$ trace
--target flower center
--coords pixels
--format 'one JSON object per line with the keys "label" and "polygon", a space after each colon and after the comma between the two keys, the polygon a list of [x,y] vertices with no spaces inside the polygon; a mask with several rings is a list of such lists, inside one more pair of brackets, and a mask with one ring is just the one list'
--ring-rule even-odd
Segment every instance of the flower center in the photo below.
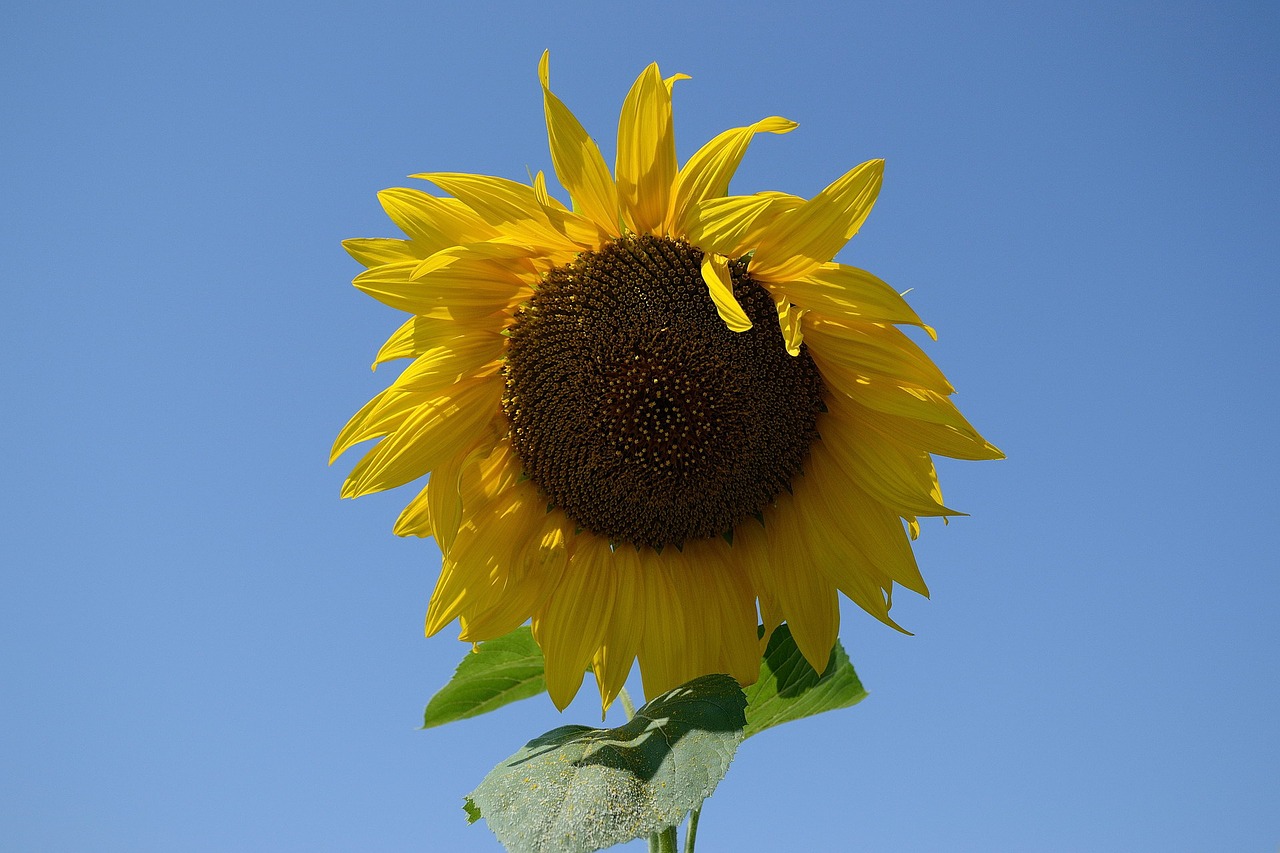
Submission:
{"label": "flower center", "polygon": [[823,382],[805,347],[796,358],[786,353],[773,300],[739,262],[730,265],[735,296],[753,323],[752,330],[732,333],[718,315],[701,275],[702,251],[681,240],[628,235],[549,273],[528,304],[516,313],[507,351],[503,405],[524,473],[579,526],[613,541],[657,548],[731,532],[734,524],[766,507],[802,468],[822,405]]}

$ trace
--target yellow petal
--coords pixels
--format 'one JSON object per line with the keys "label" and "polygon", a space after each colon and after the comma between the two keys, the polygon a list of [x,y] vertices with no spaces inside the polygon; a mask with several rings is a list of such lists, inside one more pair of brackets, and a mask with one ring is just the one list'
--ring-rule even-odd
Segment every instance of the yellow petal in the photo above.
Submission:
{"label": "yellow petal", "polygon": [[669,97],[673,94],[674,84],[679,81],[692,79],[689,75],[682,73],[677,73],[664,79],[664,83]]}
{"label": "yellow petal", "polygon": [[923,329],[936,341],[936,335],[894,289],[875,276],[863,270],[842,264],[828,263],[820,266],[803,279],[790,281],[780,286],[794,303],[843,322],[852,321],[914,325]]}
{"label": "yellow petal", "polygon": [[350,418],[337,437],[331,449],[330,464],[354,445],[373,438],[384,436],[395,430],[410,417],[415,410],[428,402],[428,398],[422,395],[396,394],[384,389]]}
{"label": "yellow petal", "polygon": [[419,279],[432,273],[457,265],[473,264],[482,269],[494,269],[498,275],[511,275],[523,281],[536,271],[532,258],[539,252],[531,247],[509,243],[487,242],[450,246],[433,253],[421,261],[411,274],[414,279]]}
{"label": "yellow petal", "polygon": [[396,225],[410,237],[419,258],[454,244],[484,241],[497,236],[498,232],[486,223],[457,199],[442,199],[417,190],[405,188],[390,188],[377,193],[379,200],[388,215]]}
{"label": "yellow petal", "polygon": [[845,594],[877,618],[902,631],[888,616],[888,603],[881,590],[895,582],[927,597],[928,589],[919,571],[900,517],[872,497],[838,465],[825,434],[822,441],[814,443],[804,479],[805,492],[796,496],[804,501],[812,534],[809,538],[831,548],[831,556],[818,562]]}
{"label": "yellow petal", "polygon": [[612,612],[616,593],[616,579],[609,564],[610,551],[607,541],[587,533],[577,537],[569,570],[564,573],[556,590],[532,620],[533,634],[544,652],[547,689],[554,704],[562,710],[571,702],[604,636],[608,618]]}
{"label": "yellow petal", "polygon": [[397,536],[434,536],[438,541],[442,554],[448,557],[461,522],[462,506],[460,481],[465,468],[474,463],[477,457],[485,455],[493,446],[482,435],[452,458],[445,461],[432,472],[428,483],[402,512],[393,530]]}
{"label": "yellow petal", "polygon": [[859,404],[882,413],[948,426],[960,432],[974,437],[976,441],[983,441],[978,433],[946,396],[927,389],[911,387],[872,377],[858,377],[852,384],[828,384],[828,390],[843,394]]}
{"label": "yellow petal", "polygon": [[776,306],[780,327],[787,353],[794,357],[799,355],[803,340],[802,321],[805,313],[804,309],[797,309],[785,298],[776,300]]}
{"label": "yellow petal", "polygon": [[[470,586],[470,579],[450,558],[446,557],[442,560],[441,573],[431,597],[424,623],[424,634],[431,637],[456,618],[462,609]],[[475,578],[474,582],[482,582],[482,578]]]}
{"label": "yellow petal", "polygon": [[827,403],[829,411],[820,418],[818,428],[822,436],[821,443],[851,481],[856,483],[875,498],[901,516],[933,516],[962,514],[943,506],[930,454],[879,430],[874,424],[856,414],[860,409],[851,403],[841,403],[838,395],[832,395]]}
{"label": "yellow petal", "polygon": [[414,341],[414,334],[415,318],[410,316],[388,339],[379,350],[372,365],[372,369],[376,370],[377,365],[393,360],[415,356]]}
{"label": "yellow petal", "polygon": [[615,575],[617,588],[612,615],[608,621],[603,639],[593,658],[592,665],[601,694],[602,707],[607,710],[624,685],[637,655],[644,629],[644,576],[638,554],[630,544],[624,544],[613,553],[610,569]]}
{"label": "yellow petal", "polygon": [[754,249],[762,233],[769,229],[780,216],[804,203],[801,198],[775,193],[763,193],[750,196],[738,196],[708,200],[695,205],[692,212],[686,219],[683,236],[692,244],[708,252],[712,252],[736,259]]}
{"label": "yellow petal", "polygon": [[695,586],[700,582],[697,569],[703,569],[709,606],[716,609],[718,630],[712,635],[716,658],[713,670],[730,674],[743,686],[754,683],[759,675],[760,659],[754,589],[746,571],[734,558],[732,547],[722,539],[714,538],[687,543],[683,553],[695,570],[685,573],[685,581],[690,585],[689,594],[696,594]]}
{"label": "yellow petal", "polygon": [[386,238],[354,238],[342,241],[343,248],[356,260],[367,268],[393,262],[409,260],[417,257],[412,241]]}
{"label": "yellow petal", "polygon": [[501,240],[551,250],[575,252],[578,247],[553,227],[544,207],[540,204],[532,187],[502,178],[461,173],[424,173],[411,176],[430,181],[463,202],[485,222],[499,233]]}
{"label": "yellow petal", "polygon": [[[754,563],[750,568],[754,585],[765,589],[777,601],[801,653],[816,671],[824,671],[839,631],[838,597],[835,584],[815,565],[817,557],[813,551],[813,543],[806,538],[807,529],[801,526],[799,516],[805,509],[792,495],[783,494],[765,514],[765,527],[748,523],[735,530],[734,551]],[[740,531],[744,538],[739,542]]]}
{"label": "yellow petal", "polygon": [[845,528],[845,514],[832,504],[839,498],[836,494],[824,495],[810,482],[805,484],[804,497],[805,515],[797,521],[801,529],[801,535],[809,543],[813,569],[824,576],[849,599],[874,617],[896,627],[888,615],[889,608],[884,591],[892,582],[864,553]]}
{"label": "yellow petal", "polygon": [[463,382],[435,395],[430,402],[413,409],[395,431],[385,438],[354,467],[342,490],[342,497],[355,497],[400,486],[427,473],[461,450],[478,429],[490,420],[499,407],[503,384],[497,375]]}
{"label": "yellow petal", "polygon": [[750,267],[753,277],[770,281],[784,282],[803,277],[831,259],[856,232],[869,213],[880,188],[883,172],[883,160],[872,160],[858,166],[835,181],[817,195],[787,215],[778,217],[761,237]]}
{"label": "yellow petal", "polygon": [[654,697],[689,680],[698,673],[691,673],[690,656],[690,641],[696,641],[696,637],[687,637],[685,609],[695,607],[695,600],[683,600],[675,581],[670,560],[647,549],[641,556],[644,573],[643,617],[645,628],[638,654],[644,692],[647,697]]}
{"label": "yellow petal", "polygon": [[373,367],[388,361],[419,356],[430,349],[439,346],[445,341],[461,335],[497,333],[502,330],[498,322],[472,324],[416,316],[410,318],[388,338],[376,356]]}
{"label": "yellow petal", "polygon": [[966,430],[957,428],[949,424],[932,423],[859,407],[861,418],[873,424],[882,432],[899,438],[910,445],[931,453],[966,460],[992,460],[1004,458],[1004,453],[970,428]]}
{"label": "yellow petal", "polygon": [[711,253],[704,253],[701,270],[703,280],[720,317],[731,331],[742,332],[751,329],[753,324],[734,296],[731,277],[726,259],[722,256]]}
{"label": "yellow petal", "polygon": [[731,178],[738,167],[754,135],[758,132],[784,134],[798,126],[795,122],[775,116],[764,119],[749,126],[730,129],[716,136],[691,157],[679,172],[669,220],[669,231],[674,234],[684,234],[692,225],[691,214],[698,203],[726,195]]}
{"label": "yellow petal", "polygon": [[862,323],[841,324],[814,312],[805,317],[804,327],[811,354],[821,370],[840,368],[857,377],[879,378],[927,389],[945,395],[953,394],[954,388],[942,372],[915,343],[899,330],[891,326]]}
{"label": "yellow petal", "polygon": [[660,74],[657,64],[653,63],[641,73],[626,97],[619,120],[616,165],[617,190],[624,221],[631,230],[640,234],[662,232],[677,169],[671,105],[671,93]]}
{"label": "yellow petal", "polygon": [[[459,260],[423,275],[418,273],[420,262],[413,261],[382,265],[358,275],[352,282],[355,287],[393,308],[433,319],[444,319],[472,322],[506,309],[532,294],[532,290],[511,267],[501,262],[488,260],[466,261]],[[495,321],[494,328],[502,328],[502,321]]]}
{"label": "yellow petal", "polygon": [[418,494],[402,511],[396,521],[393,530],[396,536],[414,536],[422,538],[434,535],[434,528],[432,522],[427,498],[428,491],[425,486]]}
{"label": "yellow petal", "polygon": [[464,469],[460,491],[467,516],[444,560],[451,570],[439,582],[428,610],[427,629],[430,634],[459,617],[469,620],[464,631],[468,639],[481,640],[493,624],[514,617],[517,610],[523,608],[516,625],[531,616],[538,591],[525,588],[528,575],[526,564],[517,558],[529,538],[535,536],[545,516],[545,507],[535,490],[517,488],[518,463],[507,446],[499,446],[486,458]]}
{"label": "yellow petal", "polygon": [[432,393],[469,377],[489,374],[497,370],[504,350],[505,338],[497,333],[480,332],[457,336],[448,340],[417,357],[390,386],[393,392],[409,392]]}
{"label": "yellow petal", "polygon": [[619,211],[617,189],[606,163],[597,146],[572,113],[549,89],[549,52],[544,52],[539,64],[539,76],[543,91],[545,118],[552,160],[558,178],[582,212],[610,237],[619,237]]}

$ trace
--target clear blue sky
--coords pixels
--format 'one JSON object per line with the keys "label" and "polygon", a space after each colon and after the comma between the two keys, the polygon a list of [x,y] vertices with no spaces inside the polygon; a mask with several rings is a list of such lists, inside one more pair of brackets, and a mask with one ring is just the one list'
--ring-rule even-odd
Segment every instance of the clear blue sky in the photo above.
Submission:
{"label": "clear blue sky", "polygon": [[927,525],[918,550],[934,599],[899,596],[894,616],[918,635],[905,638],[846,607],[843,641],[873,695],[857,708],[772,731],[748,742],[703,816],[700,850],[1162,851],[1275,850],[1280,840],[1280,561],[1276,556],[1277,288],[1280,265],[1280,14],[1271,3],[1061,4],[490,4],[68,4],[14,5],[0,37],[0,387],[7,487],[2,492],[0,832],[7,850],[194,851],[497,850],[490,832],[464,823],[460,800],[492,765],[547,728],[597,719],[590,689],[561,717],[544,697],[441,731],[416,732],[422,706],[466,650],[450,632],[424,640],[420,626],[440,558],[431,544],[390,534],[405,493],[340,503],[337,489],[350,461],[326,468],[328,445],[346,418],[389,379],[366,368],[399,316],[349,287],[357,268],[338,247],[342,237],[393,235],[373,194],[420,170],[469,171],[519,178],[549,166],[535,63],[550,47],[553,86],[608,149],[625,89],[648,61],[694,77],[675,91],[681,157],[721,129],[778,113],[801,123],[792,135],[757,139],[734,187],[811,194],[861,160],[886,158],[885,188],[865,228],[840,257],[902,288],[941,339],[927,347],[960,390],[957,402],[1010,459],[941,465],[947,500],[973,517]]}

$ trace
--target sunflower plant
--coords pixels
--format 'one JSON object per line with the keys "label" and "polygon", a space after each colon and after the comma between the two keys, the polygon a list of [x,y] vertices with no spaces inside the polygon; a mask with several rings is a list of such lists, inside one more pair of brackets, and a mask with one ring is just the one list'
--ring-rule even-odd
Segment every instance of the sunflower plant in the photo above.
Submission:
{"label": "sunflower plant", "polygon": [[[911,547],[922,517],[959,515],[943,503],[932,455],[978,460],[1002,457],[950,402],[953,386],[901,326],[934,334],[896,291],[871,273],[832,260],[868,216],[882,185],[883,160],[858,164],[809,200],[777,191],[731,196],[729,182],[756,134],[788,134],[797,123],[775,116],[722,132],[678,165],[672,113],[672,87],[686,75],[663,76],[655,62],[640,74],[622,104],[613,170],[583,126],[552,91],[545,52],[538,67],[552,162],[571,205],[553,197],[541,172],[527,184],[498,177],[439,172],[415,175],[439,190],[387,189],[378,198],[404,238],[348,239],[343,246],[365,269],[354,286],[409,317],[381,348],[374,363],[410,359],[398,377],[351,418],[334,443],[333,456],[375,439],[346,479],[341,495],[352,498],[428,478],[394,524],[397,535],[435,538],[444,559],[425,619],[428,636],[455,622],[474,651],[426,709],[427,726],[450,722],[543,691],[563,710],[591,671],[605,710],[620,697],[631,719],[615,730],[566,726],[536,738],[491,773],[465,802],[471,819],[482,817],[511,851],[588,851],[647,835],[654,850],[674,850],[676,826],[690,814],[685,850],[693,850],[699,811],[745,736],[797,717],[854,704],[865,695],[838,641],[840,593],[889,627],[894,585],[928,596]],[[647,705],[635,710],[623,686],[637,661]]]}

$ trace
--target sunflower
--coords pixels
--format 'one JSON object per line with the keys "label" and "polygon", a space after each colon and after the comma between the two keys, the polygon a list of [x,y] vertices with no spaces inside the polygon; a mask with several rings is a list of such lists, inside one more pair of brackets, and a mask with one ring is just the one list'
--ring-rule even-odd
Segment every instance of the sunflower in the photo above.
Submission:
{"label": "sunflower", "polygon": [[354,286],[410,317],[383,346],[374,362],[413,359],[394,382],[353,416],[335,441],[333,458],[365,440],[377,439],[346,479],[342,495],[353,498],[431,476],[394,525],[396,534],[435,537],[444,561],[425,619],[428,636],[459,619],[462,641],[476,642],[504,635],[528,621],[545,655],[549,696],[563,709],[591,667],[607,708],[638,659],[645,693],[651,697],[704,673],[725,672],[747,685],[758,677],[760,620],[768,632],[785,620],[806,660],[822,671],[838,635],[840,592],[888,626],[893,584],[928,595],[911,548],[920,517],[957,515],[943,503],[930,454],[973,460],[1001,457],[947,399],[954,388],[900,325],[929,329],[894,289],[869,273],[831,260],[867,218],[881,185],[883,161],[871,160],[847,172],[811,199],[775,192],[728,196],[729,181],[756,133],[786,134],[797,124],[776,116],[720,133],[678,168],[672,120],[672,87],[686,75],[663,78],[656,63],[642,71],[621,107],[614,171],[569,109],[551,92],[546,53],[538,64],[552,161],[572,208],[550,195],[542,172],[526,184],[496,177],[451,173],[419,174],[443,194],[400,188],[380,192],[380,203],[408,239],[352,239],[343,245],[366,268]]}

